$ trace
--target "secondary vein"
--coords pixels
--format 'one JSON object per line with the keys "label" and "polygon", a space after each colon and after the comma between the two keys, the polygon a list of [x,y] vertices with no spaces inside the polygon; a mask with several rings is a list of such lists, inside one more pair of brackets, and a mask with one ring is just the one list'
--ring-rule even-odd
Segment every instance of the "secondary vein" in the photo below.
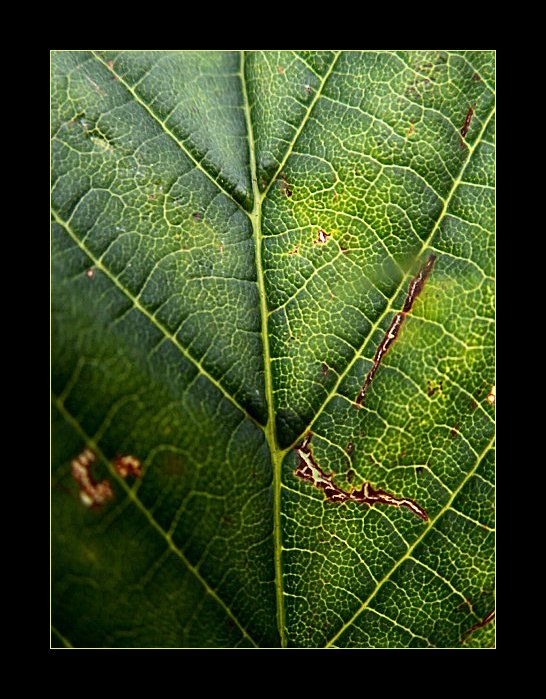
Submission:
{"label": "secondary vein", "polygon": [[448,509],[468,480],[471,478],[494,443],[495,435],[493,435],[490,440],[481,453],[473,467],[453,491],[450,498],[428,525],[417,539],[413,543],[406,552],[378,583],[373,591],[352,616],[325,645],[326,648],[331,647],[335,642],[343,633],[369,605],[372,600],[384,584],[400,566],[403,562],[409,558],[416,547],[434,527],[436,523]]}
{"label": "secondary vein", "polygon": [[220,605],[246,638],[256,647],[258,646],[228,606],[186,557],[182,551],[175,545],[169,533],[164,530],[137,496],[134,490],[128,486],[124,479],[119,476],[95,440],[85,431],[77,420],[60,401],[55,395],[55,405],[65,420],[81,437],[89,448],[93,451],[104,461],[108,468],[111,476],[124,491],[129,499],[143,514],[151,525],[163,538],[174,555],[180,559],[191,573],[197,578],[207,593]]}
{"label": "secondary vein", "polygon": [[[410,276],[410,271],[402,277],[398,286],[395,290],[385,308],[371,328],[367,336],[353,358],[339,375],[336,382],[316,412],[312,420],[290,445],[285,449],[283,453],[291,452],[296,446],[312,428],[333,396],[335,395],[351,369],[361,356],[368,343],[373,337],[374,333],[381,325],[386,316],[393,310],[393,305],[400,291],[405,287]],[[494,107],[484,123],[481,131],[473,144],[469,147],[469,154],[451,188],[436,222],[427,238],[423,243],[417,257],[421,257],[430,245],[439,226],[447,213],[449,205],[462,179],[467,166],[471,159],[473,153],[480,142],[495,111]]]}
{"label": "secondary vein", "polygon": [[65,221],[52,209],[52,213],[55,220],[74,241],[79,248],[87,255],[97,269],[101,270],[123,293],[132,303],[134,307],[149,319],[162,333],[165,337],[173,343],[186,359],[198,369],[199,373],[209,380],[228,400],[250,420],[262,430],[263,426],[249,413],[245,407],[241,404],[223,387],[221,383],[208,372],[197,359],[193,357],[174,335],[147,309],[140,302],[119,280],[104,264],[101,259],[96,257],[72,229],[69,223]]}
{"label": "secondary vein", "polygon": [[225,189],[215,176],[204,167],[201,162],[191,151],[173,132],[166,124],[138,94],[134,88],[118,73],[96,53],[92,50],[91,55],[116,77],[118,82],[129,92],[136,102],[142,106],[154,120],[160,125],[163,130],[179,147],[195,166],[199,170],[226,196],[237,205],[238,208],[248,214],[245,208],[233,196],[229,191]]}

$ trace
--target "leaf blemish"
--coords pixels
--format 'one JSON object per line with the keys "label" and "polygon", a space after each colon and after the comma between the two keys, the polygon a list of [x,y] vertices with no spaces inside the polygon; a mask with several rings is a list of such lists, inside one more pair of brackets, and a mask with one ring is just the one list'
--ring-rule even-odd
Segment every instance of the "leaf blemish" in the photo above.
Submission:
{"label": "leaf blemish", "polygon": [[464,123],[460,131],[461,139],[460,144],[462,149],[466,145],[464,140],[469,130],[474,112],[474,107],[470,106],[466,115]]}
{"label": "leaf blemish", "polygon": [[317,238],[312,242],[315,244],[324,244],[328,241],[326,240],[332,235],[329,233],[327,233],[323,230],[319,228],[318,231]]}
{"label": "leaf blemish", "polygon": [[129,475],[140,478],[142,475],[142,463],[138,458],[131,455],[124,455],[120,456],[117,456],[114,461],[114,467],[121,478],[125,478]]}
{"label": "leaf blemish", "polygon": [[483,628],[489,624],[494,620],[495,616],[495,609],[493,609],[485,616],[483,620],[475,624],[469,629],[461,636],[461,643],[463,643],[467,638],[470,635],[475,631],[479,629]]}
{"label": "leaf blemish", "polygon": [[327,502],[346,502],[350,501],[369,505],[384,504],[407,508],[424,521],[428,521],[428,516],[425,510],[412,500],[408,498],[398,498],[382,489],[374,489],[369,482],[364,482],[360,488],[352,488],[346,491],[335,484],[333,480],[334,473],[326,474],[314,459],[309,444],[311,437],[310,432],[296,449],[299,460],[294,475],[310,482],[317,488],[324,491]]}
{"label": "leaf blemish", "polygon": [[88,268],[85,273],[87,278],[89,279],[93,279],[95,275],[94,269],[92,268]]}
{"label": "leaf blemish", "polygon": [[[107,63],[108,66],[111,71],[113,72],[114,68],[113,64],[113,60],[109,60]],[[115,75],[114,74],[113,78],[116,82],[118,79],[119,78]]]}
{"label": "leaf blemish", "polygon": [[361,407],[367,390],[373,379],[380,365],[383,358],[394,342],[397,337],[403,322],[410,311],[416,299],[421,292],[434,266],[437,257],[431,253],[426,262],[421,267],[418,273],[410,282],[402,311],[395,314],[374,356],[372,366],[367,375],[364,383],[355,401],[355,405],[358,409]]}
{"label": "leaf blemish", "polygon": [[493,386],[488,394],[486,399],[490,404],[494,406],[496,403],[496,390],[495,386]]}
{"label": "leaf blemish", "polygon": [[80,487],[80,501],[87,507],[99,507],[109,500],[113,499],[113,490],[108,480],[104,480],[98,484],[91,475],[90,469],[96,458],[95,454],[90,449],[86,448],[81,453],[71,461],[71,474]]}
{"label": "leaf blemish", "polygon": [[281,173],[281,178],[278,185],[281,192],[287,197],[291,197],[293,193],[291,188],[287,180],[285,172]]}

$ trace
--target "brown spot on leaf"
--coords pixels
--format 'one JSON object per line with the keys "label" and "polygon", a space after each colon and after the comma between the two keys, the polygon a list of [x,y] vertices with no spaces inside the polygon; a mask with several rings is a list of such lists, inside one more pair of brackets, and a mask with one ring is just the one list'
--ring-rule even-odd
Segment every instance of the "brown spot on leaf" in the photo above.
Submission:
{"label": "brown spot on leaf", "polygon": [[288,254],[291,255],[297,254],[299,251],[299,244],[297,244],[292,248],[294,249],[290,250]]}
{"label": "brown spot on leaf", "polygon": [[463,126],[461,127],[460,134],[463,139],[465,138],[469,130],[472,119],[474,112],[473,106],[470,106],[467,112]]}
{"label": "brown spot on leaf", "polygon": [[496,390],[495,386],[493,386],[488,394],[486,399],[490,404],[494,406],[496,403]]}
{"label": "brown spot on leaf", "polygon": [[327,364],[323,362],[321,366],[321,374],[322,376],[326,376],[329,372],[329,368]]}
{"label": "brown spot on leaf", "polygon": [[293,193],[291,188],[287,180],[285,173],[281,173],[281,178],[278,183],[279,190],[287,197],[291,197]]}
{"label": "brown spot on leaf", "polygon": [[94,269],[92,268],[88,268],[85,273],[87,278],[89,279],[93,279],[95,275]]}
{"label": "brown spot on leaf", "polygon": [[192,214],[193,221],[199,222],[203,219],[203,215],[201,212],[197,211]]}
{"label": "brown spot on leaf", "polygon": [[138,458],[131,455],[121,455],[115,457],[114,463],[114,467],[121,478],[125,478],[130,475],[136,477],[142,477],[142,463]]}
{"label": "brown spot on leaf", "polygon": [[90,469],[96,458],[95,454],[89,449],[85,448],[80,454],[71,461],[71,475],[80,487],[80,500],[85,506],[97,508],[113,498],[114,494],[111,486],[108,480],[104,480],[98,484],[91,475]]}

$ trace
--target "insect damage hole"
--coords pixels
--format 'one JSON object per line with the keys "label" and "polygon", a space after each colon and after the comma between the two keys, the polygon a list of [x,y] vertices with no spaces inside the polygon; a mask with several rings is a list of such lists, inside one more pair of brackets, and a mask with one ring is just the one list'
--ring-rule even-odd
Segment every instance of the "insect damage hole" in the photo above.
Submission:
{"label": "insect damage hole", "polygon": [[318,230],[317,237],[313,242],[315,244],[325,244],[330,236],[331,236],[331,234],[326,232],[323,230],[319,228]]}

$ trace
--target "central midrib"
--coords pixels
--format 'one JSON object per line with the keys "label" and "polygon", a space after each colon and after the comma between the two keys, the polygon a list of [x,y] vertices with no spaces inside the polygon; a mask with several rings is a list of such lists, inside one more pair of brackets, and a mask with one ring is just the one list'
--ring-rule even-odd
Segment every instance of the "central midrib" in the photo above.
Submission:
{"label": "central midrib", "polygon": [[273,395],[268,328],[268,312],[262,260],[263,237],[261,233],[262,213],[262,205],[267,192],[260,193],[258,185],[253,132],[245,75],[245,53],[241,51],[241,78],[244,110],[248,137],[250,170],[253,192],[253,208],[249,215],[251,221],[255,243],[255,259],[258,291],[260,300],[261,329],[264,361],[264,379],[268,416],[265,428],[265,434],[271,455],[274,499],[273,512],[274,555],[277,625],[282,648],[287,646],[284,619],[284,603],[281,558],[281,525],[280,518],[281,478],[281,469],[284,453],[278,450]]}

